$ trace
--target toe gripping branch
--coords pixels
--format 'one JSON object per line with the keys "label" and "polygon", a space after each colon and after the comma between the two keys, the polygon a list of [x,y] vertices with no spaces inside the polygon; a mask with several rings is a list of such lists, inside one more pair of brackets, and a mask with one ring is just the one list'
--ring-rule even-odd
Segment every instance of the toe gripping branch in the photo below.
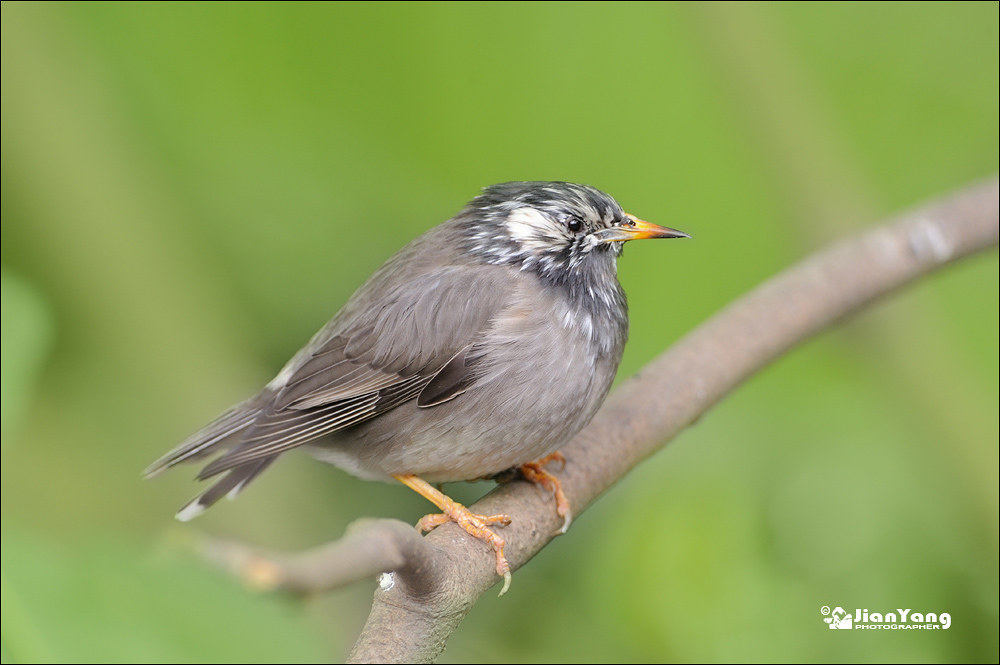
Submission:
{"label": "toe gripping branch", "polygon": [[552,462],[557,462],[561,464],[561,469],[565,469],[566,459],[561,452],[557,451],[534,462],[522,465],[519,469],[525,479],[542,487],[555,497],[557,514],[565,520],[557,533],[561,535],[567,533],[572,521],[572,513],[570,504],[563,490],[561,482],[557,477],[544,469],[546,465]]}
{"label": "toe gripping branch", "polygon": [[505,514],[487,516],[474,514],[463,505],[453,500],[419,477],[411,474],[393,476],[398,480],[432,502],[441,510],[443,514],[430,514],[423,517],[416,525],[417,529],[423,533],[450,521],[454,521],[471,535],[490,544],[495,552],[497,574],[505,579],[500,595],[504,594],[510,586],[511,574],[509,565],[504,555],[505,540],[487,527],[495,525],[505,526],[510,524],[511,518]]}
{"label": "toe gripping branch", "polygon": [[[416,527],[421,532],[426,532],[450,521],[455,522],[472,536],[491,545],[495,553],[497,574],[504,579],[501,596],[508,590],[511,582],[510,566],[504,555],[505,540],[488,527],[496,525],[505,526],[511,524],[511,518],[505,514],[487,516],[474,514],[465,506],[455,501],[416,475],[402,474],[393,477],[433,503],[441,510],[442,514],[428,514],[419,520]],[[542,487],[555,496],[557,513],[565,520],[558,533],[565,534],[572,521],[571,507],[558,478],[543,468],[553,461],[560,462],[565,467],[565,457],[558,451],[534,462],[522,465],[518,469],[525,479]]]}

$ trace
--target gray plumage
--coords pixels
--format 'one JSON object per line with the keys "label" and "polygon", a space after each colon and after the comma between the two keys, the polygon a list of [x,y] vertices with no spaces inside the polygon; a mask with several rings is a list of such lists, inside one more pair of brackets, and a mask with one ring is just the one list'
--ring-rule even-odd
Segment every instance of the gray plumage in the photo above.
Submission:
{"label": "gray plumage", "polygon": [[556,451],[592,418],[608,392],[622,355],[628,331],[626,300],[615,273],[623,242],[634,237],[679,237],[681,232],[635,235],[634,222],[611,197],[589,186],[555,182],[514,182],[488,187],[455,217],[418,237],[386,262],[263,390],[218,418],[147,469],[150,476],[176,464],[223,453],[199,472],[199,480],[226,474],[177,513],[183,520],[194,516],[225,495],[237,493],[282,453],[297,447],[365,479],[390,480],[393,474],[415,474],[432,483],[488,477]]}

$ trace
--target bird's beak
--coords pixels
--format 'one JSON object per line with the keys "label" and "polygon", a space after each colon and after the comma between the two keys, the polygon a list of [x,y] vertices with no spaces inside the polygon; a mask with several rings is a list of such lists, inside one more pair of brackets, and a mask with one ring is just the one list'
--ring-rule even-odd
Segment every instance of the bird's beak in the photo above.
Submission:
{"label": "bird's beak", "polygon": [[599,231],[593,234],[599,243],[620,242],[637,239],[666,238],[691,238],[688,234],[677,230],[661,226],[645,221],[626,213],[625,220],[621,225]]}

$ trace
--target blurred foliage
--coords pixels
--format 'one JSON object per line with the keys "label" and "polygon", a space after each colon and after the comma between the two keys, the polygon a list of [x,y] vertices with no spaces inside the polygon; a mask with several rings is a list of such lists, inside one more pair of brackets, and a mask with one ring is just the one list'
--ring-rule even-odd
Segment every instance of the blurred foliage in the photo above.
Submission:
{"label": "blurred foliage", "polygon": [[16,428],[21,421],[34,394],[35,383],[51,343],[53,325],[48,307],[37,292],[28,284],[0,269],[0,313],[2,317],[0,324],[0,346],[2,353],[0,360],[0,375],[2,382],[0,393],[0,425],[2,429],[4,445],[16,436]]}
{"label": "blurred foliage", "polygon": [[[298,454],[282,460],[235,503],[217,507],[193,525],[174,525],[172,512],[196,490],[190,468],[141,484],[139,470],[225,407],[259,387],[395,248],[456,211],[484,185],[512,179],[559,179],[596,184],[641,217],[692,232],[693,241],[629,247],[620,269],[632,310],[632,337],[620,375],[633,373],[676,338],[763,279],[831,240],[992,172],[998,168],[998,7],[996,3],[659,5],[655,4],[5,4],[2,10],[2,661],[330,660],[344,657],[366,616],[373,585],[363,584],[303,603],[252,595],[184,553],[184,540],[199,532],[234,536],[272,548],[299,548],[337,538],[352,519],[370,515],[417,519],[429,506],[405,488],[361,482]],[[774,364],[625,480],[521,572],[504,599],[487,594],[453,637],[447,661],[993,661],[998,657],[998,261],[993,251],[930,278]],[[947,631],[828,631],[818,610],[824,605],[876,609],[907,607],[952,614]],[[488,486],[452,485],[456,497],[471,501]]]}

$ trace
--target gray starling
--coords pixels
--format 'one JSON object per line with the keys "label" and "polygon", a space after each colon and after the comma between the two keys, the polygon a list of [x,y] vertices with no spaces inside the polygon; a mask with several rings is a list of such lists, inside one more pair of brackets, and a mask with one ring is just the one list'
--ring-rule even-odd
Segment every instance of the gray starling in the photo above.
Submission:
{"label": "gray starling", "polygon": [[476,516],[428,484],[488,478],[514,468],[557,492],[557,509],[569,524],[569,507],[555,477],[541,469],[569,439],[590,421],[609,392],[628,336],[626,297],[617,279],[616,261],[626,240],[689,237],[682,232],[648,223],[624,212],[612,197],[590,186],[560,182],[511,182],[488,187],[453,218],[418,237],[390,258],[258,394],[231,408],[147,469],[147,477],[179,463],[218,454],[197,476],[216,482],[178,511],[178,519],[189,520],[226,495],[235,495],[283,453],[298,447],[363,479],[402,482],[435,503],[445,514],[426,516],[417,526],[426,530],[451,519],[493,546],[505,591],[511,577],[500,537],[488,526],[509,523],[509,516]]}

